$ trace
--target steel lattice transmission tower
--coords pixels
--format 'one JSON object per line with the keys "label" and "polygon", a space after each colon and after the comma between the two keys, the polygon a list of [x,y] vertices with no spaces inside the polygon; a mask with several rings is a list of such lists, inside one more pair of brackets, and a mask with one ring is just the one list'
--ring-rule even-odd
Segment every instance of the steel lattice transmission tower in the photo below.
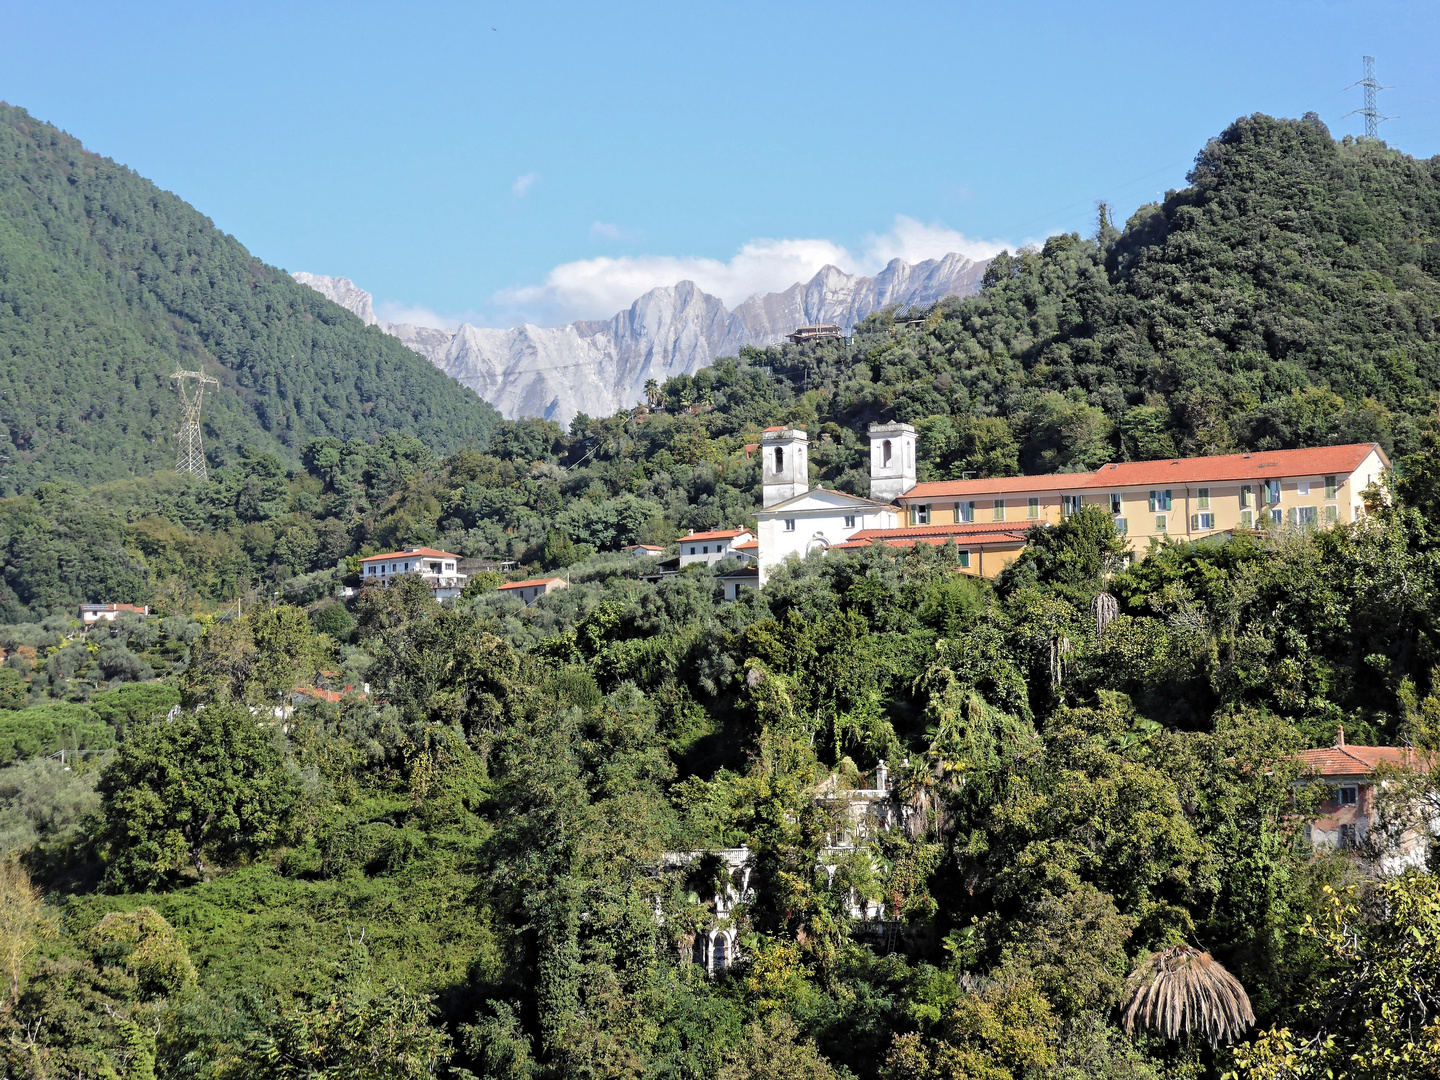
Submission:
{"label": "steel lattice transmission tower", "polygon": [[1377,107],[1376,95],[1378,91],[1393,88],[1381,86],[1375,76],[1375,59],[1370,56],[1363,56],[1364,79],[1352,84],[1345,90],[1358,86],[1364,87],[1364,107],[1346,114],[1342,119],[1357,114],[1364,115],[1366,124],[1365,138],[1377,139],[1379,124],[1394,117],[1387,117],[1380,113]]}
{"label": "steel lattice transmission tower", "polygon": [[[208,468],[203,451],[200,418],[204,388],[207,383],[218,387],[218,380],[200,371],[188,371],[178,368],[171,378],[177,381],[181,404],[182,420],[181,430],[177,433],[178,445],[176,467],[177,472],[188,472],[203,480],[208,478]],[[193,391],[187,384],[193,379]]]}

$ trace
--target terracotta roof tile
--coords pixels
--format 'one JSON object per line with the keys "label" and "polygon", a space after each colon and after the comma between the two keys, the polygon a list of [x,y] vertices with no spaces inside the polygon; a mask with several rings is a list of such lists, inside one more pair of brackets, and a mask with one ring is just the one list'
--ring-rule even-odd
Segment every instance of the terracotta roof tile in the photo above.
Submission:
{"label": "terracotta roof tile", "polygon": [[431,558],[440,558],[459,559],[457,555],[436,549],[423,547],[407,551],[403,551],[373,555],[360,560],[364,563],[381,560],[386,560],[417,556]]}
{"label": "terracotta roof tile", "polygon": [[516,589],[547,584],[557,582],[563,582],[565,579],[558,577],[551,577],[542,579],[529,579],[522,581],[502,584],[498,589],[503,590]]}
{"label": "terracotta roof tile", "polygon": [[694,532],[680,538],[679,542],[732,539],[744,533],[749,534],[749,529],[735,529],[731,530],[718,530],[699,532]]}
{"label": "terracotta roof tile", "polygon": [[1353,472],[1372,451],[1378,451],[1383,465],[1389,462],[1377,443],[1365,443],[1313,448],[1108,464],[1092,472],[932,482],[917,485],[902,495],[906,501],[948,497],[998,495],[1043,490],[1076,491],[1097,488],[1128,487],[1142,488],[1160,485],[1343,475]]}
{"label": "terracotta roof tile", "polygon": [[1347,745],[1302,751],[1297,757],[1315,774],[1324,777],[1353,776],[1369,775],[1380,763],[1399,767],[1411,766],[1425,768],[1426,762],[1410,748],[1396,747],[1374,747]]}

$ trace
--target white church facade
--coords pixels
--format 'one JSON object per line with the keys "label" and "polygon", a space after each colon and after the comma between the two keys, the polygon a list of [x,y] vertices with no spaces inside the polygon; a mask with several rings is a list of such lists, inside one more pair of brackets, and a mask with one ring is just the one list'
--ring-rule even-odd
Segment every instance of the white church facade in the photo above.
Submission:
{"label": "white church facade", "polygon": [[770,571],[792,555],[802,558],[814,552],[822,552],[847,543],[864,530],[897,528],[900,510],[886,499],[873,497],[877,491],[895,487],[897,494],[914,486],[916,432],[910,425],[895,424],[871,429],[872,498],[863,498],[832,489],[810,489],[808,475],[808,436],[804,430],[780,427],[765,430],[761,441],[763,506],[757,514],[758,584],[763,586]]}

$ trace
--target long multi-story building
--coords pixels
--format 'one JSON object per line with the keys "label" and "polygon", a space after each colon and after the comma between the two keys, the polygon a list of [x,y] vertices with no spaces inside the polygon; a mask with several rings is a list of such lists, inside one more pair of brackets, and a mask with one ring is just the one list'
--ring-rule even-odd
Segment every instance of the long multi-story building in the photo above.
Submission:
{"label": "long multi-story building", "polygon": [[1152,539],[1194,540],[1241,530],[1257,530],[1275,526],[1303,529],[1353,522],[1364,514],[1364,493],[1391,466],[1378,443],[1107,464],[1091,472],[917,482],[918,436],[912,425],[895,423],[871,427],[870,499],[862,499],[839,492],[810,490],[803,472],[805,432],[773,428],[763,435],[765,499],[758,516],[758,584],[784,557],[837,548],[850,549],[871,544],[957,544],[961,570],[976,576],[995,577],[1023,551],[1028,527],[1058,523],[1087,505],[1107,511],[1137,557],[1144,557]]}

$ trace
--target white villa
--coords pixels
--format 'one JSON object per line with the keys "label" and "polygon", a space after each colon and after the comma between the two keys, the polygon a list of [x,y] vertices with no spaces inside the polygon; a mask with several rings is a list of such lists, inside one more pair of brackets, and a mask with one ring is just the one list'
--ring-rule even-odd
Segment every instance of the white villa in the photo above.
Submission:
{"label": "white villa", "polygon": [[421,547],[406,551],[372,555],[362,560],[362,585],[385,587],[398,576],[406,574],[418,575],[428,584],[437,600],[459,597],[468,576],[457,572],[458,555],[434,549]]}
{"label": "white villa", "polygon": [[748,529],[731,529],[694,532],[679,539],[679,567],[700,563],[714,565],[729,556],[735,548],[750,542],[754,537]]}

